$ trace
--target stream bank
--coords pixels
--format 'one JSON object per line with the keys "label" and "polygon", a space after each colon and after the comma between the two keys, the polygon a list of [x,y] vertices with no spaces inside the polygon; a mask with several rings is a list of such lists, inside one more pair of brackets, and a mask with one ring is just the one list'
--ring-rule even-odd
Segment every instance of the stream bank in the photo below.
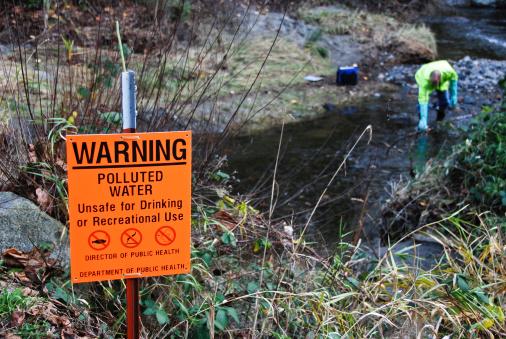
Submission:
{"label": "stream bank", "polygon": [[[230,176],[223,172],[218,158],[204,171],[195,170],[192,207],[192,274],[150,279],[143,287],[141,303],[143,315],[143,337],[264,337],[367,337],[482,336],[491,332],[500,337],[504,332],[504,262],[502,237],[492,233],[497,228],[494,220],[479,223],[471,236],[441,238],[439,246],[452,251],[461,251],[466,262],[453,261],[417,275],[408,268],[395,265],[390,249],[381,249],[375,262],[364,256],[363,247],[350,242],[339,242],[348,229],[363,221],[364,231],[374,230],[377,207],[383,195],[386,181],[390,182],[387,194],[397,192],[400,185],[396,174],[412,169],[417,177],[417,163],[424,167],[428,158],[450,145],[457,133],[448,133],[447,123],[439,124],[427,135],[419,136],[413,131],[416,124],[416,91],[411,83],[403,87],[391,82],[390,65],[386,65],[381,78],[374,72],[372,82],[387,86],[383,90],[344,106],[332,95],[318,103],[315,119],[285,125],[278,180],[274,190],[277,211],[287,211],[268,220],[246,200],[228,195]],[[0,318],[0,332],[5,331],[11,336],[115,337],[125,332],[122,322],[125,295],[122,282],[114,282],[75,287],[70,284],[67,275],[55,276],[47,265],[15,251],[0,269],[1,274],[2,300],[18,300],[18,304]],[[278,127],[244,137],[244,144],[227,144],[233,154],[248,151],[251,142],[260,141],[261,146],[243,162],[243,168],[257,168],[251,179],[258,181],[258,173],[265,170],[265,182],[254,189],[263,212],[268,210],[265,197],[270,195],[273,163],[264,166],[266,161],[274,161],[280,132]],[[374,126],[372,139],[366,134],[322,199],[321,208],[310,224],[311,235],[300,240],[293,228],[306,220],[317,198],[361,132],[369,125]],[[307,241],[320,241],[330,249],[327,258],[315,253]],[[183,70],[180,74],[192,85],[209,75]],[[55,186],[53,182],[33,180],[37,174],[48,175],[46,165],[41,172],[34,172],[31,178],[41,191]],[[411,68],[398,69],[399,77],[410,83]],[[290,66],[292,58],[280,53],[276,64]],[[456,112],[446,122],[458,124],[466,116]],[[320,87],[312,86],[313,92],[305,97],[292,99],[304,102],[318,93]],[[33,165],[46,160],[32,153],[27,163]],[[256,42],[240,58],[249,57],[256,46],[265,46]],[[408,253],[403,246],[399,254],[428,254],[417,249]],[[341,90],[347,97],[362,87]],[[236,64],[230,64],[218,75],[225,76]],[[318,230],[329,218],[328,233]],[[245,88],[237,83],[227,91]],[[64,184],[66,176],[64,172],[57,179]],[[258,89],[258,97],[267,94]],[[262,82],[278,80],[267,77]],[[356,269],[362,265],[367,266],[366,270]],[[287,67],[284,74],[293,71]]]}
{"label": "stream bank", "polygon": [[[277,202],[277,217],[298,224],[304,224],[318,198],[335,170],[357,137],[369,124],[373,126],[373,136],[369,146],[363,140],[347,161],[345,168],[328,189],[310,225],[311,238],[331,252],[346,231],[356,232],[357,228],[363,227],[366,240],[377,249],[379,238],[380,210],[383,202],[399,183],[420,172],[427,161],[459,140],[459,128],[464,128],[468,121],[485,107],[497,105],[502,97],[497,83],[504,75],[506,61],[476,58],[481,49],[473,52],[472,57],[460,54],[459,60],[451,60],[452,54],[443,48],[441,58],[449,58],[459,74],[459,108],[449,112],[445,122],[435,125],[435,112],[431,110],[430,123],[435,129],[422,139],[415,134],[417,119],[417,90],[414,81],[414,74],[419,65],[393,65],[383,62],[370,76],[369,81],[387,85],[352,104],[342,104],[335,99],[321,103],[315,110],[320,112],[316,118],[299,123],[292,123],[284,128],[282,150],[276,180],[281,193]],[[237,171],[241,181],[237,188],[240,193],[250,189],[260,206],[267,207],[266,197],[270,191],[276,152],[282,130],[278,127],[235,139],[229,150],[242,149],[241,154],[234,154],[230,159],[230,167]],[[360,92],[360,88],[367,81],[361,81],[357,87],[348,90]],[[437,37],[443,35],[451,30],[442,30]]]}

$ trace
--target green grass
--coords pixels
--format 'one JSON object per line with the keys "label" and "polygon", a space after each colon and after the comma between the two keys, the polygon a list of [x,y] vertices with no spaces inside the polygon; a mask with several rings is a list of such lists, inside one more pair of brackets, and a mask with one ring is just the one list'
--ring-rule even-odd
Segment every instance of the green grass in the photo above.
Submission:
{"label": "green grass", "polygon": [[57,337],[56,334],[51,336],[51,326],[48,322],[44,321],[39,321],[31,323],[29,322],[24,322],[22,326],[18,329],[17,329],[15,333],[22,338],[30,339],[49,338],[53,338]]}
{"label": "green grass", "polygon": [[343,7],[326,7],[314,9],[303,8],[299,10],[299,14],[304,21],[320,26],[325,33],[332,34],[351,34],[359,36],[370,34],[372,30],[387,30],[392,29],[398,26],[398,22],[394,19],[388,16],[369,13],[361,10],[354,10]]}
{"label": "green grass", "polygon": [[32,306],[37,302],[37,298],[25,296],[21,289],[16,289],[9,291],[8,289],[4,289],[0,294],[0,317],[3,318],[8,317],[15,311],[22,311],[27,309]]}
{"label": "green grass", "polygon": [[449,174],[452,181],[460,184],[460,189],[467,191],[469,200],[499,213],[506,211],[506,176],[505,172],[506,164],[506,113],[485,112],[476,118],[469,127],[468,136],[463,144],[455,150],[454,167]]}

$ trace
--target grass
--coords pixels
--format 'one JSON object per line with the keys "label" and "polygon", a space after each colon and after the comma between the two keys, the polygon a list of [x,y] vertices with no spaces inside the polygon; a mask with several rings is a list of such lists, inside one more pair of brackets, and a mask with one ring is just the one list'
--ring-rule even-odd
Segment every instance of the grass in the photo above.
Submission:
{"label": "grass", "polygon": [[[275,244],[287,236],[279,233],[279,226],[273,225],[274,233],[266,250],[268,260],[263,268],[259,267],[261,256],[255,254],[253,245],[265,237],[258,222],[252,223],[253,214],[246,219],[242,235],[239,226],[232,233],[237,242],[229,242],[218,230],[213,241],[209,236],[210,229],[205,233],[200,233],[205,225],[200,223],[196,231],[205,239],[193,251],[194,268],[191,275],[159,280],[152,284],[145,296],[163,305],[165,313],[177,315],[168,324],[152,322],[151,335],[183,335],[188,325],[190,336],[212,332],[232,336],[253,332],[260,336],[266,332],[275,337],[298,337],[310,335],[318,337],[390,337],[394,334],[442,336],[448,334],[480,336],[489,333],[504,334],[504,291],[501,286],[505,286],[503,258],[497,252],[504,244],[499,240],[504,234],[505,228],[493,227],[493,220],[484,219],[482,224],[470,225],[460,220],[461,214],[456,214],[424,230],[446,247],[445,260],[435,267],[425,271],[414,266],[400,265],[392,258],[399,255],[390,250],[376,261],[370,261],[370,257],[358,247],[345,243],[339,244],[341,250],[329,261],[311,255],[307,247],[296,253]],[[252,305],[259,304],[257,329],[250,328],[254,314]],[[208,227],[220,222],[213,217],[207,217]],[[263,269],[265,282],[259,286],[258,277]],[[370,262],[366,270],[358,268],[364,260]],[[223,211],[237,215],[229,204]],[[478,240],[470,243],[469,238]]]}
{"label": "grass", "polygon": [[25,310],[36,303],[37,299],[32,297],[26,296],[23,293],[21,289],[15,289],[11,291],[5,288],[0,294],[0,317],[2,318],[9,317],[15,311],[20,311]]}
{"label": "grass", "polygon": [[[146,279],[141,290],[144,337],[272,337],[276,338],[307,337],[320,338],[459,336],[466,337],[505,336],[504,314],[506,285],[504,255],[505,222],[502,215],[495,215],[487,209],[476,210],[460,204],[461,195],[446,195],[443,191],[446,175],[458,162],[432,164],[437,170],[405,186],[399,185],[390,203],[404,220],[395,219],[394,228],[405,232],[392,239],[385,255],[376,256],[359,244],[339,242],[332,257],[324,258],[317,254],[289,222],[271,223],[245,199],[229,195],[231,176],[224,173],[216,148],[201,146],[194,149],[204,160],[206,151],[214,157],[195,175],[192,211],[192,274]],[[163,107],[171,114],[180,116],[184,123],[190,123],[194,113],[199,121],[213,120],[213,109],[201,103],[215,104],[226,125],[239,110],[246,121],[263,108],[267,114],[309,113],[334,93],[302,89],[304,72],[331,74],[329,61],[308,47],[302,50],[283,38],[274,45],[267,61],[265,56],[271,45],[269,41],[254,39],[237,44],[224,61],[224,52],[216,50],[214,60],[192,48],[161,55],[161,64],[133,55],[129,62],[139,75],[139,97],[141,117],[145,109]],[[119,101],[117,80],[119,63],[113,51],[97,49],[102,58],[96,63],[64,64],[60,87],[39,91],[33,60],[19,63],[29,70],[24,80],[8,77],[9,91],[2,98],[10,118],[27,118],[32,107],[36,117],[43,117],[38,136],[33,142],[23,139],[5,139],[18,145],[7,148],[17,156],[13,163],[11,153],[2,152],[2,173],[13,176],[13,169],[24,168],[23,174],[9,179],[20,187],[42,187],[61,203],[57,205],[66,221],[66,199],[63,139],[67,131],[94,132],[113,132],[119,130],[117,115]],[[85,333],[91,321],[94,333],[120,335],[125,332],[125,285],[120,280],[73,287],[64,275],[55,276],[38,288],[61,307],[66,307],[70,318]],[[339,9],[335,12],[308,12],[306,20],[317,23],[328,33],[352,34],[366,41],[378,41],[385,46],[401,39],[430,42],[427,30],[401,25],[392,18],[360,12]],[[440,261],[429,269],[418,268],[415,243],[412,257],[407,250],[397,250],[395,245],[414,233],[422,233],[442,245],[444,251]],[[31,301],[17,290],[0,294],[0,311],[5,325],[13,312],[30,309]],[[47,332],[47,323],[34,321],[18,327],[24,337]],[[471,142],[473,155],[483,146],[490,151],[491,139],[486,135]],[[432,219],[425,219],[420,229],[413,231],[406,221],[420,216],[425,211]],[[488,188],[486,183],[468,181],[470,186]],[[478,178],[488,182],[489,173],[479,172]],[[53,318],[51,331],[57,332],[58,322]],[[46,74],[56,70],[49,61]],[[272,99],[278,98],[277,107],[271,108]],[[168,125],[147,125],[149,130]],[[298,85],[285,91],[287,84]],[[85,60],[93,60],[89,52]],[[403,197],[409,197],[407,207]],[[487,163],[493,171],[489,156]]]}
{"label": "grass", "polygon": [[46,337],[50,327],[49,323],[45,321],[40,321],[37,319],[25,319],[27,313],[31,308],[41,304],[43,299],[39,297],[28,296],[24,294],[23,290],[20,288],[11,289],[10,287],[4,289],[0,294],[0,331],[2,334],[6,334],[10,331],[23,338],[37,338]]}
{"label": "grass", "polygon": [[394,33],[395,40],[408,44],[409,43],[419,44],[421,48],[425,48],[437,54],[437,48],[436,39],[434,34],[427,26],[423,25],[402,25],[399,30]]}
{"label": "grass", "polygon": [[369,13],[361,10],[354,10],[343,7],[326,7],[313,9],[303,8],[299,10],[300,17],[309,23],[319,25],[325,33],[337,35],[346,34],[351,34],[359,36],[364,36],[372,33],[373,29],[380,31],[388,31],[396,27],[398,23],[396,20],[388,16]]}
{"label": "grass", "polygon": [[[504,256],[506,229],[504,190],[505,173],[501,165],[505,158],[503,150],[504,138],[503,130],[506,116],[501,109],[497,110],[486,109],[483,113],[476,117],[465,130],[466,136],[464,140],[453,148],[444,158],[432,160],[418,176],[415,180],[398,185],[384,207],[385,223],[385,235],[390,239],[402,239],[414,233],[426,233],[444,247],[444,259],[432,273],[432,290],[441,292],[434,301],[446,303],[446,320],[454,333],[472,337],[489,336],[503,337],[506,332],[504,310],[506,305],[505,292],[506,280]],[[431,294],[424,293],[424,298]]]}
{"label": "grass", "polygon": [[424,25],[405,24],[392,17],[380,14],[371,13],[361,10],[354,10],[343,7],[320,7],[318,8],[303,8],[299,10],[299,16],[308,23],[318,25],[325,33],[332,34],[347,34],[351,35],[365,43],[372,43],[377,47],[384,49],[387,48],[401,51],[404,49],[415,55],[418,54],[434,58],[437,54],[436,40],[434,34]]}
{"label": "grass", "polygon": [[[506,273],[503,252],[506,233],[506,219],[493,213],[475,211],[471,206],[449,209],[416,231],[410,231],[389,245],[384,255],[377,257],[363,247],[343,241],[337,244],[333,257],[322,258],[301,238],[294,237],[289,229],[294,226],[284,223],[270,223],[246,201],[228,195],[226,187],[232,179],[221,168],[208,173],[208,182],[196,186],[192,216],[192,274],[150,279],[144,284],[141,292],[144,332],[147,337],[190,337],[267,335],[278,338],[299,337],[414,337],[455,335],[464,337],[503,336],[506,331],[504,314],[506,286]],[[59,295],[74,295],[76,300],[89,300],[85,312],[103,314],[107,310],[120,316],[112,318],[103,317],[112,332],[120,333],[125,330],[117,319],[124,319],[124,291],[119,281],[71,291],[63,283]],[[415,234],[421,234],[440,244],[443,250],[440,260],[428,268],[421,268],[415,242],[412,250],[398,249],[395,245]]]}
{"label": "grass", "polygon": [[[261,78],[258,84],[258,90],[279,90],[285,86],[290,85],[297,85],[304,82],[304,77],[307,73],[325,75],[330,75],[334,70],[329,60],[322,57],[314,55],[307,50],[301,48],[294,43],[281,38],[275,45],[262,71]],[[263,38],[250,41],[239,49],[231,58],[227,68],[226,78],[232,80],[224,88],[224,92],[244,92],[249,86],[256,75],[263,60],[270,47],[271,42]]]}
{"label": "grass", "polygon": [[[480,337],[492,334],[499,337],[506,332],[503,310],[505,305],[506,277],[504,258],[501,254],[506,225],[484,215],[479,216],[483,221],[475,225],[465,221],[469,216],[465,209],[428,226],[418,232],[430,236],[444,246],[443,260],[433,268],[424,270],[410,263],[412,258],[406,258],[403,266],[395,258],[404,255],[395,250],[393,244],[384,256],[375,258],[358,246],[343,242],[336,245],[335,255],[328,259],[317,256],[301,238],[299,249],[294,253],[294,239],[282,229],[287,225],[272,224],[268,241],[266,237],[267,226],[259,214],[245,203],[224,196],[211,205],[199,204],[195,206],[191,274],[149,279],[144,282],[141,292],[141,304],[145,337],[210,337],[213,333],[217,336],[266,335],[279,338],[312,336],[317,337],[366,337],[437,336],[452,335],[468,337]],[[102,321],[109,324],[107,333],[124,333],[124,290],[118,281],[71,289],[65,284],[51,298],[57,298],[77,312],[100,315]],[[257,327],[251,328],[256,313],[258,318]],[[265,248],[267,260],[262,264],[262,253]],[[74,300],[87,300],[86,307]],[[259,275],[263,272],[263,282],[259,285]],[[72,300],[60,296],[76,295]],[[257,313],[253,308],[256,302],[259,306]]]}

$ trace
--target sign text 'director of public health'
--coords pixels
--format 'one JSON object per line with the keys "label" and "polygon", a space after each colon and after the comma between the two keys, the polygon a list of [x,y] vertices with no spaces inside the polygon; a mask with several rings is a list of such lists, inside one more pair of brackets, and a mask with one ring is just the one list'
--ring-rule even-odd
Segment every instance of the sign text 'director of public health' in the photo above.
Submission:
{"label": "sign text 'director of public health'", "polygon": [[188,273],[190,269],[191,209],[191,131],[177,132],[113,134],[107,135],[76,135],[67,137],[67,143],[71,268],[71,282],[76,283],[127,278],[168,275]]}

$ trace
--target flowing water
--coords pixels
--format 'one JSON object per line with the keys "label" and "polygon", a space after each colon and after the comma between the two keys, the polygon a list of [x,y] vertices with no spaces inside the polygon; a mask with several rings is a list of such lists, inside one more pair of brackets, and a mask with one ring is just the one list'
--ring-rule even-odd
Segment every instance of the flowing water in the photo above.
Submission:
{"label": "flowing water", "polygon": [[[372,125],[372,139],[368,145],[368,134],[361,140],[321,199],[320,206],[309,224],[308,232],[312,239],[331,249],[342,235],[342,230],[354,232],[362,226],[368,238],[376,238],[381,202],[388,197],[389,186],[402,176],[408,177],[417,171],[427,159],[435,155],[443,148],[452,144],[454,140],[442,127],[426,136],[420,136],[415,133],[416,119],[416,99],[408,99],[401,93],[382,93],[381,97],[375,97],[356,106],[337,108],[325,115],[313,120],[285,125],[277,174],[275,217],[296,225],[303,226],[330,179],[358,137],[368,125]],[[427,21],[438,35],[440,57],[454,59],[469,55],[473,57],[505,58],[505,12],[481,9],[455,11],[453,17],[431,17]],[[234,140],[231,149],[230,167],[238,171],[238,177],[241,181],[238,188],[240,192],[254,191],[259,203],[265,211],[269,206],[273,175],[281,128],[277,127],[263,132]]]}
{"label": "flowing water", "polygon": [[438,16],[428,17],[426,22],[431,28],[435,32],[438,43],[438,50],[440,57],[451,59],[459,59],[467,55],[474,57],[494,59],[505,59],[506,55],[506,8],[501,9],[491,8],[487,9],[465,8],[457,8]]}
{"label": "flowing water", "polygon": [[[369,132],[365,134],[329,187],[310,225],[309,232],[316,241],[323,240],[326,245],[334,245],[341,235],[339,230],[341,226],[347,231],[362,220],[370,238],[378,236],[374,226],[377,221],[380,201],[386,196],[385,186],[393,179],[399,179],[400,175],[408,176],[423,164],[427,158],[435,155],[448,138],[446,134],[437,132],[421,137],[415,133],[415,121],[404,112],[412,110],[411,103],[401,100],[392,100],[385,106],[385,99],[377,98],[355,107],[345,107],[310,121],[286,125],[284,129],[277,176],[279,186],[275,216],[300,225],[305,223],[312,209],[347,153],[367,126],[372,125],[372,137],[369,143]],[[251,189],[260,199],[265,211],[268,207],[273,173],[281,131],[279,127],[264,132],[237,139],[235,149],[242,148],[230,160],[230,167],[238,170],[241,182],[239,191]],[[366,198],[369,218],[360,218]]]}

